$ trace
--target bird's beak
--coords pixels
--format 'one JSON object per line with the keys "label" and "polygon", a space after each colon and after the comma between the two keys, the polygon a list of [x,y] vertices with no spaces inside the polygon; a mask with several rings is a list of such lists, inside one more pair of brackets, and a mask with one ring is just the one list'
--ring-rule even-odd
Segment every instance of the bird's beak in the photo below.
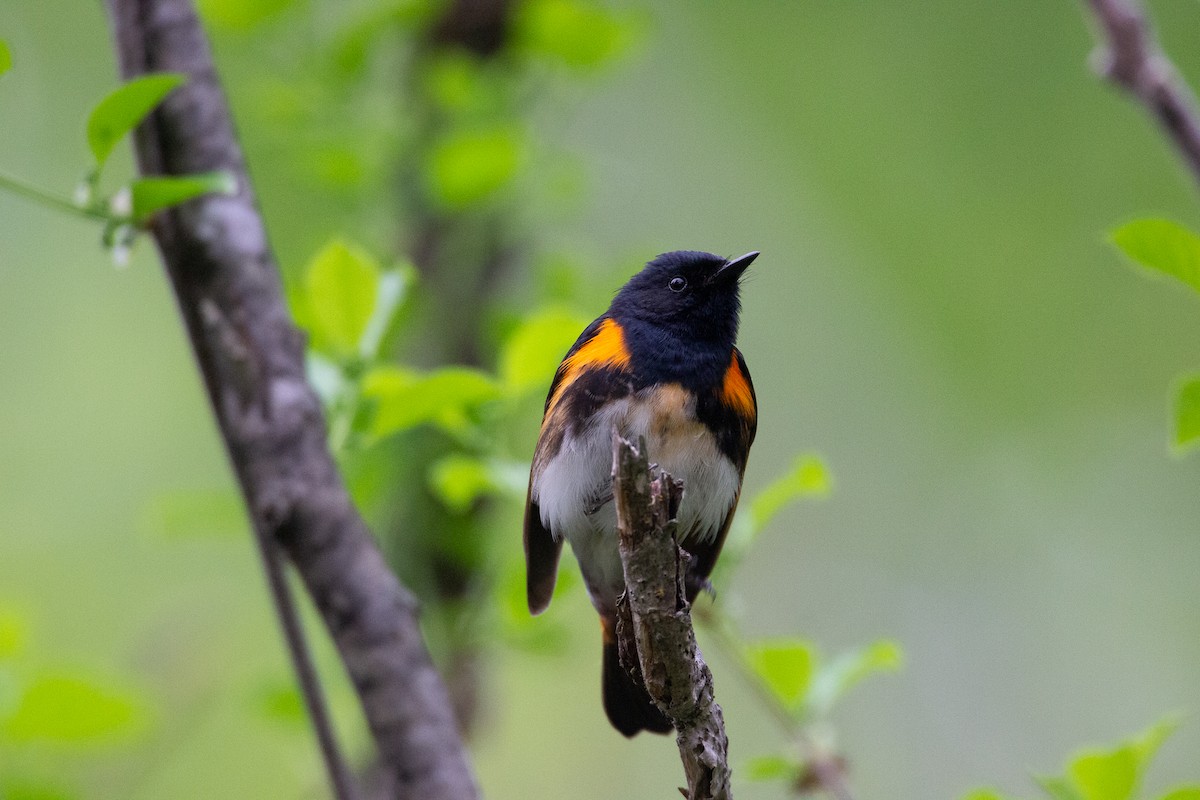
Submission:
{"label": "bird's beak", "polygon": [[737,258],[731,259],[718,270],[713,277],[717,280],[729,283],[736,282],[749,265],[759,256],[760,251],[752,251]]}

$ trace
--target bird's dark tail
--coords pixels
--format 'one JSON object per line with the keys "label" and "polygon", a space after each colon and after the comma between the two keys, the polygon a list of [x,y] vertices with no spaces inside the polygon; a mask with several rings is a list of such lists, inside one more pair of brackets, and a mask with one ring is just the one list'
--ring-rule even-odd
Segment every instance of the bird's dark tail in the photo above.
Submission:
{"label": "bird's dark tail", "polygon": [[636,683],[634,679],[620,664],[615,633],[609,620],[604,620],[604,631],[602,677],[602,691],[604,708],[612,726],[627,737],[632,737],[643,730],[659,733],[667,733],[674,729],[672,723],[655,705],[644,688]]}

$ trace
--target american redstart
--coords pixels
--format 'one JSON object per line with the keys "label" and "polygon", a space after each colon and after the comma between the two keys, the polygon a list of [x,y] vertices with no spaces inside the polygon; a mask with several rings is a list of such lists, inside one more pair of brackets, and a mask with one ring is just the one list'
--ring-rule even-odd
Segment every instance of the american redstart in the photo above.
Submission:
{"label": "american redstart", "polygon": [[612,726],[628,737],[644,729],[665,734],[671,722],[655,707],[646,692],[619,664],[615,630],[617,599],[625,589],[612,496],[612,432],[632,441],[645,437],[649,460],[685,483],[677,518],[680,544],[690,556],[685,583],[689,602],[706,585],[734,516],[749,451],[756,433],[757,401],[745,361],[735,345],[739,321],[739,277],[758,255],[757,251],[729,260],[706,252],[676,251],[657,256],[619,290],[607,311],[587,327],[567,353],[551,383],[531,470],[524,525],[528,606],[533,615],[543,612],[551,601],[563,539],[570,541],[593,605],[600,614],[603,634],[602,690],[604,706]]}

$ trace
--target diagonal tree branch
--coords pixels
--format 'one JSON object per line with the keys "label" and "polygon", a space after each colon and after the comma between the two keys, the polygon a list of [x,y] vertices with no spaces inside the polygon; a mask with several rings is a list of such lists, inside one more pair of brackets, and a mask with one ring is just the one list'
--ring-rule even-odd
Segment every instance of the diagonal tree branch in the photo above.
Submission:
{"label": "diagonal tree branch", "polygon": [[1106,43],[1100,46],[1094,58],[1094,66],[1099,73],[1137,98],[1159,123],[1179,150],[1196,179],[1200,181],[1200,117],[1195,98],[1186,83],[1177,77],[1177,71],[1165,54],[1154,35],[1148,19],[1137,0],[1086,0],[1100,26]]}
{"label": "diagonal tree branch", "polygon": [[637,448],[614,432],[614,496],[618,522],[619,548],[625,576],[628,619],[623,612],[618,625],[618,638],[622,653],[636,653],[641,676],[653,701],[673,721],[688,786],[685,796],[691,800],[729,800],[731,796],[728,745],[721,708],[715,701],[712,676],[697,647],[683,581],[686,556],[676,543],[674,518],[684,487],[664,471],[652,480],[643,440]]}
{"label": "diagonal tree branch", "polygon": [[205,196],[155,218],[152,229],[209,394],[214,412],[269,567],[273,547],[281,546],[295,566],[331,634],[359,696],[393,797],[426,800],[472,800],[479,795],[453,716],[448,696],[427,652],[418,623],[417,602],[388,569],[368,529],[351,502],[327,448],[324,421],[319,401],[304,379],[304,339],[288,315],[275,259],[270,249],[205,36],[189,0],[106,0],[122,73],[127,79],[151,71],[183,72],[190,78],[138,129],[135,143],[141,173],[174,175],[224,169],[236,177],[240,190],[235,197]]}

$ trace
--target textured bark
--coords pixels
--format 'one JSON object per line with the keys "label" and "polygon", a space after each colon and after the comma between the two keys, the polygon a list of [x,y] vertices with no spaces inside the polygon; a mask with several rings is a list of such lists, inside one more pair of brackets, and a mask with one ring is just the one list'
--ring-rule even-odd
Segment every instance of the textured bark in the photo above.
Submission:
{"label": "textured bark", "polygon": [[215,415],[260,541],[280,544],[298,570],[338,649],[359,696],[379,754],[382,777],[392,797],[426,800],[468,800],[479,795],[454,720],[447,693],[430,659],[419,629],[417,602],[388,569],[374,541],[348,495],[329,452],[320,403],[304,377],[304,338],[288,317],[276,261],[270,249],[205,36],[189,0],[106,0],[123,77],[158,71],[181,72],[189,77],[136,132],[136,154],[142,174],[180,174],[225,169],[238,180],[237,196],[206,196],[157,217],[151,226],[209,394]]}
{"label": "textured bark", "polygon": [[1195,179],[1200,181],[1200,118],[1194,97],[1158,44],[1147,18],[1137,0],[1087,0],[1106,42],[1097,52],[1094,63],[1098,72],[1136,97],[1159,123],[1183,156]]}
{"label": "textured bark", "polygon": [[675,516],[684,486],[664,471],[652,479],[643,441],[637,448],[614,433],[614,495],[618,522],[619,546],[627,590],[618,625],[618,642],[624,661],[636,652],[637,665],[629,664],[639,674],[656,705],[672,720],[688,785],[685,795],[690,800],[728,800],[732,797],[727,753],[728,747],[722,712],[715,700],[712,676],[697,646],[684,586],[684,573],[687,557],[676,542]]}

